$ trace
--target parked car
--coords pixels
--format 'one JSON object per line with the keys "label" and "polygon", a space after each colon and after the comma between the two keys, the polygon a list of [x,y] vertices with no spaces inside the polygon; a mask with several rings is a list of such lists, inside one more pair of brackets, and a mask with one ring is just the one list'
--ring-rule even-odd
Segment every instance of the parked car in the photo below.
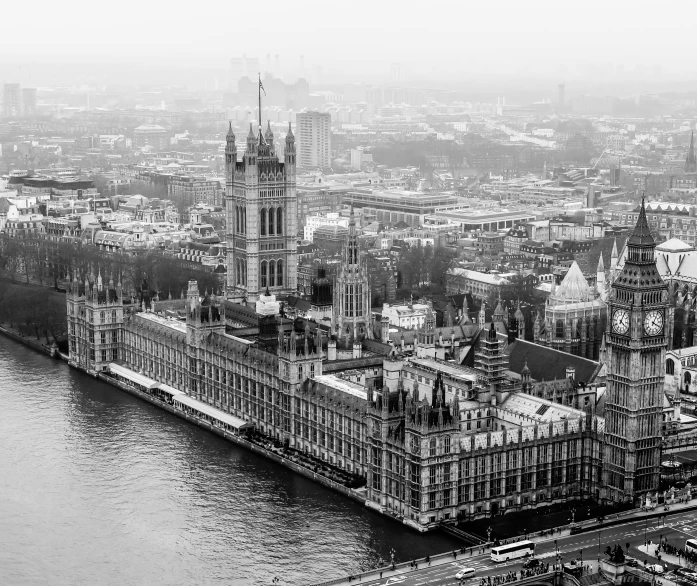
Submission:
{"label": "parked car", "polygon": [[662,574],[664,573],[664,569],[662,565],[658,564],[649,564],[651,565],[647,565],[646,570],[651,573],[656,574]]}
{"label": "parked car", "polygon": [[523,563],[523,568],[533,568],[537,567],[540,563],[539,559],[533,558],[527,558]]}

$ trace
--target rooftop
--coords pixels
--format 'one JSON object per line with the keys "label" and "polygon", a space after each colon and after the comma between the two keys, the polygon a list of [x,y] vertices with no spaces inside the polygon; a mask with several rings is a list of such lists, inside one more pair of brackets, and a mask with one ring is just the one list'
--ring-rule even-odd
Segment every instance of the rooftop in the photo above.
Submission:
{"label": "rooftop", "polygon": [[512,412],[540,422],[545,422],[558,421],[561,419],[576,419],[583,416],[583,412],[573,408],[538,397],[522,393],[513,393],[502,403],[502,408]]}
{"label": "rooftop", "polygon": [[335,375],[318,375],[313,378],[314,381],[321,383],[329,387],[350,395],[356,397],[367,400],[367,393],[365,387],[359,384],[345,380]]}

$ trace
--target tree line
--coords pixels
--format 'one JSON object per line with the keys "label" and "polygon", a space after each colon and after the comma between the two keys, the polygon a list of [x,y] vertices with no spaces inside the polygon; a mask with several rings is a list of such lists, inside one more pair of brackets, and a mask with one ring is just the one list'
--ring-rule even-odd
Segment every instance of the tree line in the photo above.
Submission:
{"label": "tree line", "polygon": [[67,333],[66,301],[64,296],[46,287],[38,287],[12,283],[6,279],[0,279],[0,322],[9,325],[10,329],[17,330],[22,335],[35,337],[39,340],[45,340],[46,344],[56,342],[60,349],[64,349]]}
{"label": "tree line", "polygon": [[79,241],[51,241],[44,238],[12,238],[4,233],[0,238],[0,269],[11,283],[32,283],[52,286],[56,289],[65,287],[76,275],[83,283],[87,275],[96,277],[100,273],[105,286],[113,277],[115,285],[120,279],[125,296],[137,294],[143,281],[147,281],[150,291],[158,294],[160,298],[177,297],[187,290],[188,280],[197,280],[201,290],[219,291],[223,285],[211,270],[199,264],[174,257],[162,250],[151,250],[140,252],[109,252],[101,250],[92,244]]}

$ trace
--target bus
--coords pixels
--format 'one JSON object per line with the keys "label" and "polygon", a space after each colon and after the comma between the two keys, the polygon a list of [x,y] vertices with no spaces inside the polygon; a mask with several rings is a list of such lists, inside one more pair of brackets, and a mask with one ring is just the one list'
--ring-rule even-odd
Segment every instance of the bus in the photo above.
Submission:
{"label": "bus", "polygon": [[522,557],[528,557],[534,555],[535,545],[533,542],[525,540],[505,545],[494,547],[491,550],[491,560],[494,562],[503,562]]}
{"label": "bus", "polygon": [[687,539],[686,542],[685,547],[685,551],[689,553],[697,554],[697,539]]}

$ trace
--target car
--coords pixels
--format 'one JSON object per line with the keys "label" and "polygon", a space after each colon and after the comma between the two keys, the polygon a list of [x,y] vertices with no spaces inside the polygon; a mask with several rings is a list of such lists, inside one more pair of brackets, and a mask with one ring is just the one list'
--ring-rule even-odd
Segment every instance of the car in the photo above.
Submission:
{"label": "car", "polygon": [[685,396],[680,397],[685,401],[691,403],[697,403],[697,399],[696,399],[693,397]]}
{"label": "car", "polygon": [[523,563],[523,568],[533,568],[537,567],[540,563],[539,559],[533,558],[527,558]]}
{"label": "car", "polygon": [[474,577],[475,573],[475,569],[473,568],[463,568],[457,573],[455,577],[459,580]]}
{"label": "car", "polygon": [[649,564],[651,565],[647,565],[646,570],[651,573],[654,574],[663,574],[664,572],[664,567],[659,564]]}
{"label": "car", "polygon": [[697,572],[684,568],[680,567],[675,569],[674,572],[675,575],[693,580],[697,578]]}
{"label": "car", "polygon": [[625,559],[626,566],[627,565],[631,567],[636,567],[639,565],[637,560],[633,558],[627,557]]}

